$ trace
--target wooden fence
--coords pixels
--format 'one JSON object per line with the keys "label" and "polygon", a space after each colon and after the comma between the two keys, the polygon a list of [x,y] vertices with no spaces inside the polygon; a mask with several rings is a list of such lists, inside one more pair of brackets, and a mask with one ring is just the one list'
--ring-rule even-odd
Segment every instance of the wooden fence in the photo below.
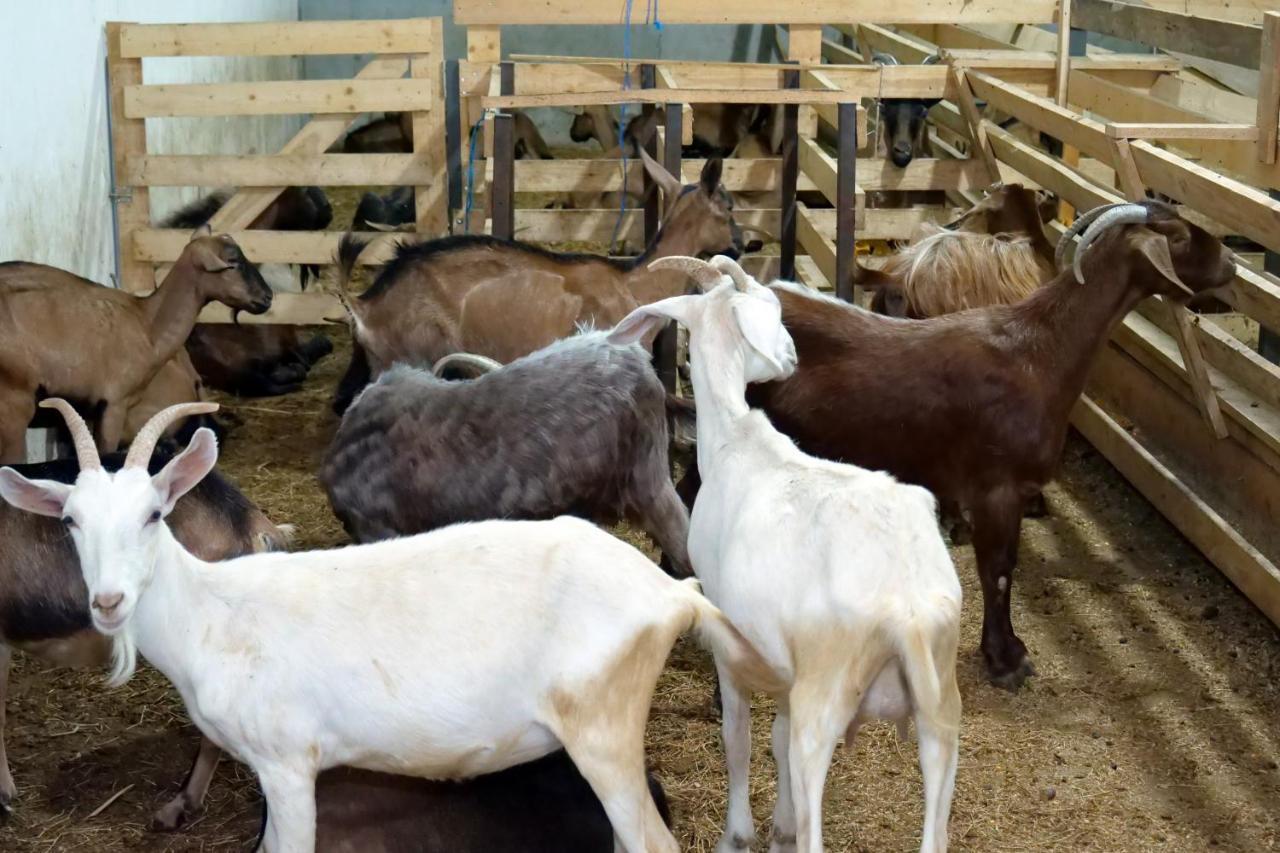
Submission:
{"label": "wooden fence", "polygon": [[[246,230],[288,185],[340,186],[389,185],[415,187],[417,232],[431,237],[446,233],[448,223],[444,131],[443,27],[440,18],[387,21],[293,22],[205,24],[107,24],[112,145],[117,186],[121,286],[134,293],[149,292],[186,245],[188,231],[152,228],[148,189],[154,186],[234,186],[238,190],[210,221],[214,230],[230,233],[252,262],[331,263],[340,234],[333,232]],[[146,57],[209,56],[328,55],[373,54],[373,58],[350,80],[290,80],[243,83],[155,85],[144,82],[143,61]],[[311,115],[310,120],[276,155],[154,154],[147,149],[146,118],[262,115]],[[413,151],[406,154],[326,154],[364,112],[397,111],[412,113]],[[269,313],[250,319],[254,322],[317,323],[342,311],[331,295],[282,293]],[[361,257],[364,264],[384,261],[392,238],[377,233],[374,246]],[[202,320],[224,320],[230,315],[223,306],[209,306]]]}

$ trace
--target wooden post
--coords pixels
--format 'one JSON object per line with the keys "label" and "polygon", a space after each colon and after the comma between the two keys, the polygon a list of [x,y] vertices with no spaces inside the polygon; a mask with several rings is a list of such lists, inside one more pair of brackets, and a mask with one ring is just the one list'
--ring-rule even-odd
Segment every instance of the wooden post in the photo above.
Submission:
{"label": "wooden post", "polygon": [[1280,12],[1268,12],[1264,14],[1261,42],[1261,56],[1257,110],[1258,139],[1257,148],[1258,161],[1267,164],[1276,163],[1278,127],[1280,123]]}
{"label": "wooden post", "polygon": [[977,107],[975,97],[964,70],[953,64],[949,66],[956,95],[957,105],[969,131],[971,147],[982,159],[987,171],[989,182],[994,183],[1001,179],[998,162],[984,126],[982,117]]}
{"label": "wooden post", "polygon": [[443,65],[444,52],[442,25],[431,26],[431,37],[424,53],[410,57],[410,76],[414,78],[429,78],[436,98],[428,111],[415,111],[411,114],[412,146],[415,156],[425,161],[432,177],[430,184],[415,187],[415,226],[418,234],[430,237],[440,236],[448,232],[448,184],[446,170],[445,123]]}
{"label": "wooden post", "polygon": [[[643,171],[643,182],[644,240],[647,247],[657,235],[660,224],[661,205],[656,184],[649,175],[647,171]],[[648,63],[640,65],[640,80],[642,89],[652,89],[656,87],[655,65]],[[657,135],[656,131],[646,139],[638,142],[656,160],[658,159],[657,142]],[[642,116],[651,116],[656,108],[654,104],[645,104],[642,108]],[[625,127],[624,138],[619,141],[626,151]],[[624,173],[624,193],[626,178]]]}
{"label": "wooden post", "polygon": [[[654,348],[654,359],[657,373],[665,388],[670,393],[675,393],[677,389],[677,354],[678,334],[677,323],[671,322],[656,337]],[[683,114],[681,104],[669,103],[666,107],[663,165],[673,176],[682,181],[682,151],[681,146]],[[674,420],[671,425],[674,429]]]}
{"label": "wooden post", "polygon": [[836,280],[835,285],[837,297],[849,302],[855,302],[857,297],[853,281],[853,267],[856,251],[856,202],[857,102],[847,102],[838,104],[838,129],[836,223]]}
{"label": "wooden post", "polygon": [[[1185,306],[1166,299],[1161,300],[1167,305],[1176,333],[1174,337],[1180,351],[1185,369],[1202,415],[1217,439],[1227,438],[1229,433],[1217,395],[1211,384],[1207,366],[1194,327],[1198,321]],[[1146,189],[1132,155],[1128,139],[1111,137],[1110,141],[1117,178],[1127,199],[1134,202],[1146,200]]]}
{"label": "wooden post", "polygon": [[[804,25],[790,24],[788,28],[788,60],[803,65],[817,65],[822,63],[822,25]],[[817,133],[817,112],[810,106],[803,106],[798,113],[798,132],[807,138],[815,138]]]}
{"label": "wooden post", "polygon": [[[497,64],[501,59],[501,30],[499,26],[474,26],[467,26],[467,58],[469,62]],[[463,104],[463,122],[464,132],[460,141],[462,148],[466,155],[461,158],[465,169],[469,164],[469,155],[471,148],[471,128],[482,116],[479,97],[469,97]],[[471,169],[472,183],[470,191],[475,201],[487,195],[486,170],[483,163],[478,163]],[[475,204],[473,208],[472,222],[466,224],[469,231],[483,231],[484,217],[483,205]],[[475,146],[477,160],[482,159],[486,144],[484,137],[485,129],[483,125],[476,131],[480,136]]]}
{"label": "wooden post", "polygon": [[[1057,55],[1056,60],[1054,94],[1056,103],[1060,106],[1066,107],[1068,103],[1071,57],[1075,55],[1086,56],[1085,33],[1071,31],[1071,8],[1072,0],[1060,0],[1058,14]],[[1061,144],[1060,156],[1068,166],[1075,168],[1079,166],[1080,152],[1073,146]],[[1060,200],[1058,219],[1068,225],[1074,220],[1075,210],[1070,204]]]}
{"label": "wooden post", "polygon": [[[796,193],[799,171],[798,104],[788,104],[783,107],[784,124],[782,154],[781,215],[781,245],[780,278],[794,281],[796,273],[795,261],[796,255]],[[789,89],[799,89],[800,69],[787,69],[782,72],[783,87]]]}
{"label": "wooden post", "polygon": [[[1280,364],[1280,334],[1265,325],[1260,325],[1259,334],[1258,351],[1261,356],[1273,363]],[[1264,253],[1264,271],[1280,279],[1280,252],[1269,249]],[[1280,190],[1273,189],[1268,192],[1273,200],[1280,201]]]}
{"label": "wooden post", "polygon": [[463,136],[459,68],[458,60],[453,59],[445,61],[445,123],[446,167],[448,186],[448,206],[450,213],[450,231],[454,223],[452,217],[459,214],[463,206],[463,180],[461,150]]}
{"label": "wooden post", "polygon": [[[492,200],[492,235],[511,240],[514,236],[514,117],[509,113],[503,112],[494,118],[494,169],[493,184],[490,189]],[[510,62],[500,63],[500,78],[501,94],[514,94],[514,64]]]}
{"label": "wooden post", "polygon": [[113,171],[116,185],[111,188],[118,233],[117,251],[119,260],[120,279],[117,286],[131,293],[139,294],[154,290],[156,282],[152,265],[135,259],[134,238],[136,230],[150,228],[149,189],[144,186],[129,187],[124,185],[129,157],[146,155],[146,138],[145,119],[126,119],[124,105],[125,87],[142,84],[142,60],[138,58],[123,58],[120,40],[123,23],[110,21],[106,26]]}

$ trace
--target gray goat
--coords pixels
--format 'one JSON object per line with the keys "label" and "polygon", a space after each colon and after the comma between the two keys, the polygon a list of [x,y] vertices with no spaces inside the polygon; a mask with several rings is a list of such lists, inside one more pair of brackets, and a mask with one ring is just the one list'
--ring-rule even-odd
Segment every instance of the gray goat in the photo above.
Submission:
{"label": "gray goat", "polygon": [[[650,533],[679,575],[691,574],[686,548],[688,516],[671,483],[668,458],[667,396],[651,365],[651,355],[638,345],[620,346],[608,343],[603,333],[587,332],[555,343],[515,361],[469,381],[451,382],[423,370],[397,365],[364,390],[344,416],[320,472],[335,513],[356,541],[365,542],[426,531],[460,522],[500,518],[538,520],[570,513],[607,526],[625,517]],[[483,360],[462,355],[440,360],[437,373],[449,362]]]}

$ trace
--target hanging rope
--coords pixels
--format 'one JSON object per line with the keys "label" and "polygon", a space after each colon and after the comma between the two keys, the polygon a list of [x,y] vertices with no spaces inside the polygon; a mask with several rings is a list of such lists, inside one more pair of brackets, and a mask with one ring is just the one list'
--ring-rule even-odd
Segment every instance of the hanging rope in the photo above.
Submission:
{"label": "hanging rope", "polygon": [[480,128],[492,111],[487,109],[482,111],[480,116],[470,129],[469,138],[469,149],[463,223],[463,234],[470,234],[471,214],[474,202],[476,146]]}

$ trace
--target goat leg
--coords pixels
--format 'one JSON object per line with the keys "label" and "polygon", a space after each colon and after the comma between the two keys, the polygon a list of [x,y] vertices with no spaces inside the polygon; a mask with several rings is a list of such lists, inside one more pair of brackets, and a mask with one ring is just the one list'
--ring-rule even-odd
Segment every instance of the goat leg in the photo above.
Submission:
{"label": "goat leg", "polygon": [[181,827],[201,808],[221,755],[221,749],[206,737],[202,737],[198,751],[182,790],[179,794],[159,809],[153,816],[151,828],[155,831],[174,831]]}
{"label": "goat leg", "polygon": [[690,577],[693,573],[687,549],[689,514],[668,477],[664,476],[663,480],[657,491],[657,496],[648,501],[641,511],[643,526],[662,551],[662,568],[674,577]]}
{"label": "goat leg", "polygon": [[12,810],[12,802],[16,794],[16,787],[9,768],[5,744],[5,705],[7,698],[8,679],[12,652],[9,646],[0,642],[0,822],[6,821]]}
{"label": "goat leg", "polygon": [[973,540],[978,571],[984,597],[984,617],[981,646],[989,677],[994,684],[1015,692],[1035,672],[1024,644],[1015,634],[1011,621],[1011,599],[1013,572],[1016,566],[1022,513],[1025,503],[1014,487],[999,487],[983,495],[972,507]]}

